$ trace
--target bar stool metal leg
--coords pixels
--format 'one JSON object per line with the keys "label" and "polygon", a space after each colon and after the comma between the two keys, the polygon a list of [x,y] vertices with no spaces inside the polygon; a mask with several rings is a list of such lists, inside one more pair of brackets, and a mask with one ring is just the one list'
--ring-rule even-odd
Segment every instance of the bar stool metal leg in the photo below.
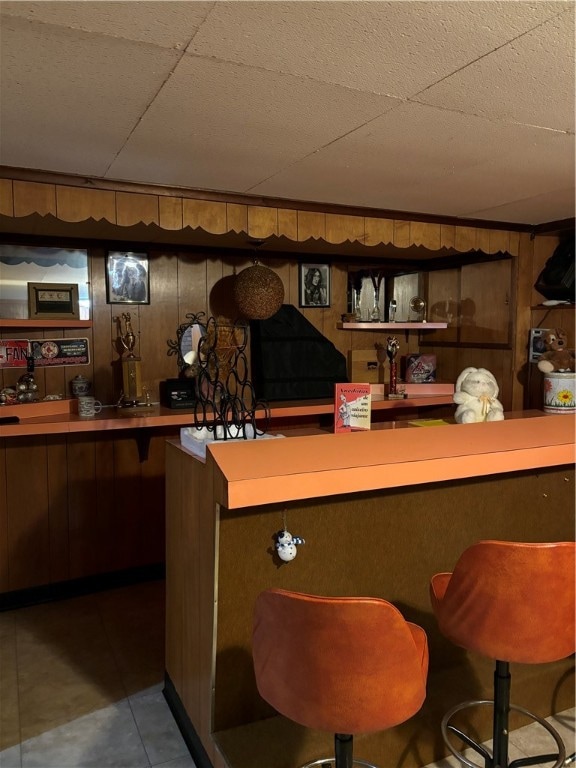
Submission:
{"label": "bar stool metal leg", "polygon": [[321,759],[306,764],[303,768],[353,768],[353,766],[360,766],[363,768],[378,768],[375,765],[361,760],[357,760],[353,758],[353,736],[349,734],[340,734],[336,733],[334,739],[334,757]]}
{"label": "bar stool metal leg", "polygon": [[[442,720],[441,729],[444,742],[452,754],[458,759],[460,763],[468,768],[521,768],[556,761],[548,768],[563,768],[568,764],[564,743],[558,732],[545,720],[519,706],[509,705],[509,709],[519,712],[536,722],[548,731],[556,743],[559,752],[549,754],[520,758],[511,762],[497,763],[495,753],[491,754],[484,748],[458,729],[451,725],[450,721],[457,712],[475,706],[489,705],[494,707],[494,700],[476,700],[460,703],[447,712]],[[449,737],[449,733],[454,733],[485,759],[484,765],[480,765],[467,758],[453,746]],[[507,751],[508,735],[506,726],[506,753]],[[500,756],[502,753],[502,746],[500,746]]]}

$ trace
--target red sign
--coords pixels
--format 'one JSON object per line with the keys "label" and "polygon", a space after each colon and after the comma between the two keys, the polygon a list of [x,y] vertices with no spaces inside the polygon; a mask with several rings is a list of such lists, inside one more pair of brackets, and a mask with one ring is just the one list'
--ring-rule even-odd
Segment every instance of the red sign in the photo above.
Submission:
{"label": "red sign", "polygon": [[27,368],[27,357],[29,353],[29,341],[25,339],[17,340],[0,340],[0,369],[5,368]]}

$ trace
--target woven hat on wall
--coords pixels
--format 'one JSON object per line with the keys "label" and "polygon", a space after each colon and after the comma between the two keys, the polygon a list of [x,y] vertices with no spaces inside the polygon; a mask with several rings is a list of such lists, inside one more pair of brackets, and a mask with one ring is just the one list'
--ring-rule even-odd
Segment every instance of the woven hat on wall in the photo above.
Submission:
{"label": "woven hat on wall", "polygon": [[234,298],[241,315],[250,320],[262,320],[270,318],[280,309],[284,300],[284,287],[281,279],[274,271],[256,261],[255,264],[243,270],[237,275],[234,287]]}

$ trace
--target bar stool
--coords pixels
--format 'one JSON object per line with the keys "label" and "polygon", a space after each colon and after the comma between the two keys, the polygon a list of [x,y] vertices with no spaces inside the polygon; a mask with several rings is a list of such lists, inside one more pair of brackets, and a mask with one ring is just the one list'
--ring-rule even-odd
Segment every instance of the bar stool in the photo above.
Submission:
{"label": "bar stool", "polygon": [[[566,761],[565,748],[558,732],[544,720],[522,708],[510,704],[510,662],[537,664],[561,660],[575,652],[575,544],[571,542],[549,543],[523,543],[500,541],[480,541],[462,552],[452,573],[440,573],[432,577],[430,588],[431,600],[441,633],[455,644],[494,660],[494,700],[467,701],[454,707],[442,719],[442,735],[449,750],[463,764],[472,768],[514,768],[554,761],[552,768],[560,768]],[[523,758],[508,762],[509,709],[518,711],[537,722],[547,730],[555,741],[558,753]],[[493,754],[449,723],[458,711],[477,705],[493,705]],[[453,747],[449,734],[454,734],[484,758],[484,767],[468,759]]]}
{"label": "bar stool", "polygon": [[407,621],[392,604],[382,599],[363,597],[324,597],[270,588],[259,595],[255,604],[253,638],[253,662],[258,690],[261,696],[281,714],[305,727],[334,733],[335,756],[310,762],[304,768],[333,764],[337,768],[351,768],[353,764],[375,768],[371,763],[353,759],[353,735],[387,729],[406,721],[420,709],[425,699],[428,664],[427,636],[422,628]]}

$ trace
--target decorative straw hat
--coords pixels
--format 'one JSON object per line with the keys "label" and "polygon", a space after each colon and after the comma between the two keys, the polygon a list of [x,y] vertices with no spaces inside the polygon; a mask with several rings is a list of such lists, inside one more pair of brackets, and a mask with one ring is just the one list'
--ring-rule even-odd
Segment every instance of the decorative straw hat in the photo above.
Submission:
{"label": "decorative straw hat", "polygon": [[255,262],[255,264],[243,270],[237,275],[233,290],[236,304],[241,314],[248,319],[255,320],[267,319],[274,315],[280,308],[284,300],[284,286],[279,276],[271,269]]}

